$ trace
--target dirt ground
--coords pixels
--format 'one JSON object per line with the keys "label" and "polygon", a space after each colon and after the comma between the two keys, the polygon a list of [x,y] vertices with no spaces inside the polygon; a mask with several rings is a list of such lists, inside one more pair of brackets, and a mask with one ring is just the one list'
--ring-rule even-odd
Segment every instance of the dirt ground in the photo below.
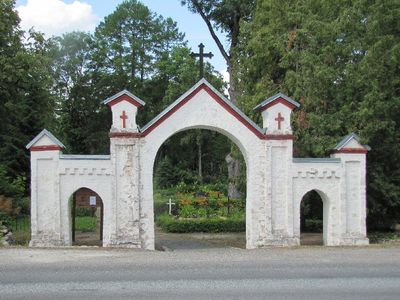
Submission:
{"label": "dirt ground", "polygon": [[[167,233],[162,231],[158,228],[156,228],[155,237],[156,235],[156,250],[163,250],[188,249],[215,248],[224,248],[229,247],[245,249],[246,241],[244,232],[240,233]],[[75,237],[75,241],[74,245],[79,246],[101,246],[101,242],[99,239],[99,234],[95,232],[78,232],[77,230]],[[301,245],[323,245],[322,233],[305,233],[301,235]]]}
{"label": "dirt ground", "polygon": [[101,242],[99,238],[99,236],[100,236],[98,232],[84,232],[76,231],[75,234],[75,242],[72,244],[75,246],[101,246]]}

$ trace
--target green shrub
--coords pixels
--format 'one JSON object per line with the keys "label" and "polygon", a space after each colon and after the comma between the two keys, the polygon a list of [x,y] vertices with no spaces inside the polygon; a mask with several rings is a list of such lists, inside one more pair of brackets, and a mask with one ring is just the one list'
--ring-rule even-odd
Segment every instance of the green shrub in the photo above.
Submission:
{"label": "green shrub", "polygon": [[175,187],[176,192],[183,193],[203,193],[218,192],[224,195],[227,193],[227,183],[225,182],[219,182],[212,184],[202,184],[202,185],[197,182],[199,181],[194,179],[192,183],[187,183],[187,181],[183,182],[183,181],[179,182]]}
{"label": "green shrub", "polygon": [[244,218],[207,218],[185,219],[179,219],[166,215],[162,215],[157,218],[156,223],[157,225],[167,232],[179,233],[202,232],[211,232],[215,233],[220,232],[241,232],[245,231],[245,222]]}
{"label": "green shrub", "polygon": [[207,218],[209,214],[209,212],[206,208],[202,207],[200,208],[198,208],[196,212],[196,216],[199,218]]}
{"label": "green shrub", "polygon": [[171,188],[169,189],[163,189],[155,190],[154,193],[153,197],[154,201],[154,215],[155,217],[162,214],[167,213],[168,213],[169,208],[167,204],[169,199],[171,199],[173,203],[175,203],[176,204],[172,206],[172,214],[176,215],[178,212],[178,202],[176,196],[176,190]]}
{"label": "green shrub", "polygon": [[368,237],[370,241],[370,243],[380,243],[391,240],[396,240],[394,241],[400,240],[400,232],[396,232],[386,231],[385,232],[379,231],[374,231],[372,232],[368,232]]}
{"label": "green shrub", "polygon": [[0,224],[1,222],[4,226],[8,227],[11,226],[12,220],[11,216],[6,213],[2,211],[0,211]]}
{"label": "green shrub", "polygon": [[177,193],[191,193],[199,189],[199,184],[198,186],[197,182],[191,184],[187,184],[183,181],[177,184],[175,188]]}
{"label": "green shrub", "polygon": [[179,211],[179,215],[184,218],[189,218],[196,217],[197,211],[197,210],[194,206],[190,205],[185,205],[181,207]]}
{"label": "green shrub", "polygon": [[243,217],[245,213],[245,209],[246,203],[245,199],[229,199],[223,192],[213,189],[217,185],[188,185],[185,183],[181,183],[174,188],[164,189],[159,189],[154,192],[154,207],[155,217],[164,213],[168,213],[168,208],[167,203],[170,198],[175,204],[172,208],[172,214],[185,218],[224,217],[230,217],[235,215]]}
{"label": "green shrub", "polygon": [[12,237],[14,246],[15,245],[28,246],[31,236],[30,232],[30,228],[25,229],[27,230],[20,230],[13,232],[13,236]]}
{"label": "green shrub", "polygon": [[84,216],[92,217],[94,216],[96,211],[96,207],[77,207],[75,212],[75,216],[80,217],[86,217]]}
{"label": "green shrub", "polygon": [[[168,209],[169,209],[166,203],[167,202],[154,202],[154,215],[157,216],[164,213],[168,213]],[[174,210],[174,205],[173,208]]]}
{"label": "green shrub", "polygon": [[28,197],[22,197],[20,200],[19,205],[21,208],[21,209],[20,213],[24,215],[29,215],[30,213],[30,198]]}
{"label": "green shrub", "polygon": [[314,219],[306,219],[305,222],[305,226],[304,231],[306,232],[321,233],[323,230],[323,222],[322,220]]}

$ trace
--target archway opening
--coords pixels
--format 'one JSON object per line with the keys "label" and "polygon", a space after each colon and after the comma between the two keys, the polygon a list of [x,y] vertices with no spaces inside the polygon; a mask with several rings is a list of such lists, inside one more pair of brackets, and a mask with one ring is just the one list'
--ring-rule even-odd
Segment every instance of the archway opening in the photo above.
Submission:
{"label": "archway opening", "polygon": [[324,205],[323,200],[318,192],[313,190],[304,195],[301,201],[300,208],[300,245],[324,245]]}
{"label": "archway opening", "polygon": [[83,246],[102,246],[103,234],[103,222],[104,208],[102,199],[97,193],[90,189],[86,188],[80,188],[74,192],[70,199],[71,233],[72,245]]}
{"label": "archway opening", "polygon": [[[243,155],[237,146],[233,144],[229,138],[218,132],[207,129],[190,129],[176,133],[167,139],[158,150],[154,163],[153,176],[153,193],[155,225],[155,245],[157,250],[176,249],[187,249],[217,247],[246,247],[246,165]],[[229,197],[227,189],[232,189],[233,184],[237,189],[237,194],[233,197]],[[234,183],[228,176],[229,172],[235,172],[239,175]],[[233,165],[228,153],[233,153],[235,161],[239,161],[239,166]]]}

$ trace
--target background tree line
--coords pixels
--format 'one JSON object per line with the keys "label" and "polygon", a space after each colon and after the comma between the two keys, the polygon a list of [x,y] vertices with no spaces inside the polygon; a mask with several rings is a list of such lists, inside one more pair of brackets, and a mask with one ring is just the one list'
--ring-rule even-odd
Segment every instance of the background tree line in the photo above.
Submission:
{"label": "background tree line", "polygon": [[[24,147],[41,129],[46,128],[53,132],[66,146],[65,152],[77,154],[92,154],[109,153],[109,141],[108,134],[111,124],[110,110],[100,102],[123,89],[128,89],[146,101],[146,105],[138,115],[138,124],[143,126],[200,79],[196,62],[191,56],[184,37],[173,20],[158,15],[136,0],[124,1],[98,25],[93,34],[82,32],[70,32],[58,37],[45,38],[40,32],[23,32],[19,26],[19,18],[15,10],[15,1],[7,0],[0,3],[0,101],[0,113],[2,120],[0,135],[0,195],[14,198],[14,206],[24,205],[25,213],[29,211],[26,200],[29,190],[29,154]],[[204,177],[206,183],[217,178],[223,182],[227,178],[224,158],[229,151],[229,144],[226,138],[210,131],[190,131],[173,137],[160,149],[155,166],[156,173],[166,174],[165,178],[156,181],[162,188],[184,181],[200,183]],[[221,75],[214,71],[210,64],[205,64],[205,77],[222,92],[224,87]]]}
{"label": "background tree line", "polygon": [[369,227],[387,227],[400,220],[400,41],[400,2],[395,0],[343,0],[337,1],[317,0],[285,1],[259,0],[250,20],[242,24],[238,54],[236,79],[242,93],[238,100],[240,107],[252,116],[252,108],[264,97],[281,91],[300,101],[301,107],[295,114],[293,125],[296,138],[295,148],[297,156],[314,156],[328,155],[333,146],[344,136],[351,132],[356,132],[372,148],[367,157],[367,177],[368,223]]}
{"label": "background tree line", "polygon": [[[260,121],[260,117],[252,111],[253,106],[280,90],[302,103],[301,108],[295,112],[293,124],[296,136],[296,156],[326,156],[338,140],[350,132],[357,132],[372,149],[368,156],[368,220],[370,226],[387,226],[399,220],[400,216],[400,92],[399,59],[400,3],[395,0],[342,0],[338,1],[214,0],[210,1],[190,0],[180,2],[202,17],[227,63],[230,79],[229,93],[231,100],[255,120]],[[136,0],[125,1],[100,23],[93,34],[75,32],[48,39],[33,31],[27,33],[20,30],[14,0],[0,1],[0,116],[2,120],[0,135],[0,181],[14,187],[28,178],[29,154],[23,146],[44,127],[54,132],[67,146],[68,153],[107,153],[109,148],[107,135],[110,127],[110,112],[100,102],[125,87],[146,101],[146,107],[137,115],[142,126],[197,81],[198,71],[182,34],[173,20],[158,15]],[[226,138],[207,131],[190,131],[173,137],[164,144],[156,159],[156,180],[160,186],[172,185],[182,180],[228,181],[225,157],[229,152],[240,165],[240,155],[232,149]],[[222,78],[207,64],[206,77],[216,87],[223,90]],[[227,50],[217,36],[218,31],[224,33],[229,44]],[[11,195],[15,189],[3,185],[0,193]],[[27,187],[22,193],[27,195]]]}

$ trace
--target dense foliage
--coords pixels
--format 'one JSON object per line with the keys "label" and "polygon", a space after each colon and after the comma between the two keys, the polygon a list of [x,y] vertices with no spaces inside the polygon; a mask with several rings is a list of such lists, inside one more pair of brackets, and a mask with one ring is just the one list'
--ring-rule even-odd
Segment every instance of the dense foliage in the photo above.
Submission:
{"label": "dense foliage", "polygon": [[[248,1],[226,0],[222,1],[176,0],[202,16],[226,60],[231,76],[230,95],[242,109],[256,120],[261,118],[251,110],[257,103],[280,90],[303,104],[295,114],[293,126],[297,139],[295,146],[297,156],[320,156],[329,154],[330,149],[344,136],[354,131],[373,149],[368,155],[368,223],[376,227],[388,226],[400,220],[400,2],[395,0],[342,0],[338,1],[318,0],[285,1],[269,0]],[[139,125],[144,125],[197,81],[198,71],[182,34],[173,20],[158,15],[136,0],[125,0],[100,23],[93,34],[74,32],[47,39],[37,32],[23,32],[20,28],[14,0],[1,0],[0,8],[0,194],[13,211],[28,211],[27,199],[29,175],[29,154],[24,147],[41,129],[46,128],[55,133],[65,144],[69,153],[107,153],[109,149],[108,133],[111,119],[109,110],[101,104],[102,100],[125,88],[146,101],[146,106],[138,113]],[[185,182],[189,185],[216,182],[227,185],[228,180],[225,156],[229,153],[237,163],[240,157],[223,136],[211,131],[197,130],[180,133],[170,138],[158,152],[155,164],[155,182],[157,187],[171,187]],[[224,90],[223,82],[210,65],[206,64],[205,76],[217,89]],[[228,47],[224,48],[215,33],[220,29],[228,39]]]}
{"label": "dense foliage", "polygon": [[[230,99],[236,105],[239,92],[236,87],[238,78],[236,67],[237,55],[241,40],[240,37],[242,23],[250,21],[256,2],[256,0],[181,0],[181,4],[188,7],[190,11],[201,16],[226,63],[229,77],[228,91]],[[236,198],[241,197],[245,194],[244,185],[246,169],[244,160],[238,148],[231,142],[231,151],[226,157],[228,177],[228,195],[232,198]],[[218,33],[224,34],[226,39],[223,42],[219,37]]]}
{"label": "dense foliage", "polygon": [[14,9],[14,1],[10,0],[0,1],[0,118],[1,122],[0,131],[0,164],[7,174],[15,178],[19,176],[27,176],[29,157],[25,149],[26,143],[45,126],[51,128],[51,120],[54,116],[53,109],[53,99],[50,93],[50,76],[49,72],[46,42],[41,35],[34,32],[24,33],[19,28],[19,18]]}
{"label": "dense foliage", "polygon": [[[230,152],[230,144],[228,138],[216,132],[205,130],[189,130],[191,131],[178,133],[167,140],[159,150],[156,161],[155,176],[155,183],[158,188],[175,186],[181,183],[192,185],[199,183],[225,183],[225,189],[226,191],[227,175],[225,156]],[[201,173],[199,173],[199,164],[201,165]],[[199,162],[199,156],[202,160]]]}
{"label": "dense foliage", "polygon": [[267,96],[281,91],[300,101],[302,106],[295,115],[294,123],[296,138],[296,154],[302,156],[317,156],[326,155],[341,138],[351,132],[359,134],[365,143],[370,145],[372,150],[368,155],[368,224],[376,226],[387,226],[400,219],[400,77],[400,2],[395,0],[313,1],[289,1],[259,0],[252,19],[242,26],[242,42],[238,53],[239,77],[240,87],[243,93],[239,100],[240,106],[249,114],[254,106]]}
{"label": "dense foliage", "polygon": [[[199,14],[207,26],[211,35],[218,47],[227,65],[227,69],[230,79],[228,91],[229,91],[230,100],[235,103],[237,102],[237,98],[236,83],[237,79],[235,67],[236,66],[235,61],[237,60],[236,53],[241,41],[240,36],[241,27],[242,23],[250,20],[256,3],[256,0],[181,0],[181,4],[187,6],[191,12]],[[225,35],[226,41],[221,41],[218,35],[218,31]]]}
{"label": "dense foliage", "polygon": [[[14,7],[16,2],[8,0],[0,2],[0,116],[2,120],[0,135],[0,194],[14,198],[13,204],[19,201],[21,190],[15,191],[14,186],[22,182],[23,196],[28,193],[27,181],[29,174],[29,154],[24,147],[32,138],[44,128],[51,130],[67,147],[66,152],[78,154],[103,154],[109,152],[108,132],[111,125],[111,116],[108,108],[101,104],[102,100],[126,88],[146,101],[146,107],[138,113],[139,125],[143,126],[170,103],[198,81],[198,69],[175,22],[169,18],[165,19],[151,11],[147,7],[135,0],[124,1],[97,27],[94,34],[79,32],[66,33],[62,36],[46,39],[40,34],[35,32],[25,33],[19,29],[19,19]],[[197,149],[204,148],[204,155],[211,156],[212,149],[206,144],[216,136],[212,131],[200,134],[181,133],[178,138],[174,137],[174,143],[187,144],[195,138]],[[172,151],[171,141],[158,154],[155,170],[160,162],[171,160],[177,162],[181,153]],[[213,69],[209,63],[205,65],[205,76],[217,88],[223,89],[222,78]],[[211,167],[204,163],[205,176],[216,176],[222,172],[213,172],[221,169],[220,163],[216,163]],[[199,163],[196,150],[196,155],[184,157],[193,165]],[[190,178],[198,174],[198,167],[186,172]],[[176,181],[170,181],[166,185],[173,185]],[[220,145],[227,143],[220,138]]]}

